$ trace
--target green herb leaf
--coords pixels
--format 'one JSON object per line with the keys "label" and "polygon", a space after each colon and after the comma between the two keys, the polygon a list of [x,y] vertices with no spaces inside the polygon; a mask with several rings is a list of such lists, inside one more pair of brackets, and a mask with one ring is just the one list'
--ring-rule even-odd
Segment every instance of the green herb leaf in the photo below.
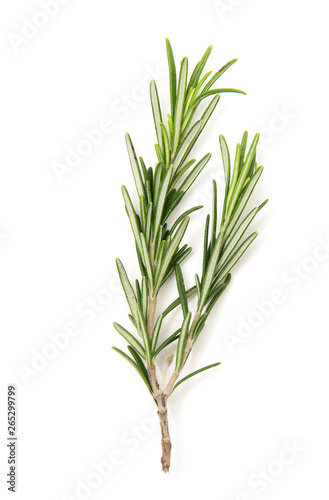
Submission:
{"label": "green herb leaf", "polygon": [[162,117],[158,93],[155,81],[151,79],[150,86],[150,96],[153,115],[155,127],[158,143],[160,149],[164,154],[164,147],[162,134],[161,127]]}
{"label": "green herb leaf", "polygon": [[136,154],[130,137],[128,133],[127,133],[125,137],[130,162],[134,178],[137,191],[139,196],[146,195],[139,166]]}
{"label": "green herb leaf", "polygon": [[213,367],[215,367],[221,364],[222,363],[218,362],[213,364],[212,364],[197,370],[191,373],[183,378],[178,382],[175,384],[171,393],[182,383],[192,377],[204,371]]}
{"label": "green herb leaf", "polygon": [[129,332],[123,327],[117,323],[114,322],[113,325],[117,331],[130,345],[134,347],[137,352],[145,359],[145,351],[144,349],[138,340]]}
{"label": "green herb leaf", "polygon": [[181,269],[179,265],[178,264],[175,268],[177,287],[178,291],[181,302],[182,311],[183,313],[183,317],[187,316],[188,310],[188,305],[186,291],[183,277]]}
{"label": "green herb leaf", "polygon": [[175,370],[177,371],[181,368],[183,361],[184,350],[186,345],[187,338],[189,331],[189,327],[191,319],[192,313],[188,312],[185,317],[183,321],[181,331],[178,342],[176,356],[176,361]]}
{"label": "green herb leaf", "polygon": [[176,84],[177,86],[176,77],[176,67],[173,53],[171,45],[169,39],[166,39],[166,45],[168,62],[169,72],[170,90],[171,112],[171,116],[174,118],[176,103]]}

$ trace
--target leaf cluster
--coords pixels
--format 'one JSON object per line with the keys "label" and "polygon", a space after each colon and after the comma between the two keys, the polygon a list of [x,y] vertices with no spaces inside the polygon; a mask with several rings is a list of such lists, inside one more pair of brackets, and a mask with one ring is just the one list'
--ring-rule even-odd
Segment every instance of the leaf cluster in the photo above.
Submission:
{"label": "leaf cluster", "polygon": [[[195,274],[195,286],[186,289],[180,265],[193,249],[182,242],[192,213],[203,207],[194,206],[178,216],[169,227],[168,220],[210,159],[210,152],[197,161],[189,158],[195,144],[219,102],[221,92],[245,93],[239,90],[230,88],[214,88],[214,84],[237,59],[231,60],[215,73],[203,71],[213,47],[208,47],[188,78],[188,60],[185,56],[177,69],[170,41],[166,40],[169,73],[170,95],[170,114],[164,119],[155,80],[150,82],[150,98],[157,141],[155,147],[157,161],[155,167],[147,167],[142,157],[137,155],[130,136],[126,133],[126,144],[138,198],[138,205],[134,204],[126,187],[121,188],[133,235],[141,276],[132,286],[122,262],[117,258],[118,272],[130,311],[129,318],[137,334],[132,333],[118,323],[114,323],[116,330],[127,341],[129,355],[114,347],[138,372],[151,392],[154,388],[150,379],[149,370],[162,349],[176,341],[174,380],[178,377],[195,342],[204,327],[210,312],[231,280],[230,272],[257,235],[256,232],[245,238],[245,233],[256,214],[266,202],[255,208],[241,221],[244,209],[263,170],[256,162],[256,151],[259,135],[255,136],[249,149],[247,150],[248,133],[244,132],[241,143],[237,145],[232,169],[229,150],[223,135],[219,138],[225,175],[225,193],[221,221],[218,217],[217,196],[217,185],[213,180],[213,194],[212,215],[206,217],[204,233],[203,258],[201,277]],[[161,288],[173,273],[176,279],[178,296],[157,318],[155,311],[157,297]],[[179,305],[183,311],[181,327],[159,343],[159,337],[164,318]],[[217,365],[217,363],[200,369],[170,386],[170,392],[190,376]],[[197,310],[193,318],[189,306],[189,299],[197,293]],[[197,119],[197,113],[202,102],[211,96],[211,100]]]}

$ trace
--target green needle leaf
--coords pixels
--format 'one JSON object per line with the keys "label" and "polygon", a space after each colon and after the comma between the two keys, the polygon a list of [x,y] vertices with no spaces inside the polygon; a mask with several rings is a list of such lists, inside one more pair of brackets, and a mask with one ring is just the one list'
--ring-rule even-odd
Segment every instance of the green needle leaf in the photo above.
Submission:
{"label": "green needle leaf", "polygon": [[208,238],[210,219],[210,215],[208,214],[206,218],[204,234],[203,256],[203,265],[202,276],[205,276],[206,270],[208,263],[209,257],[208,242]]}
{"label": "green needle leaf", "polygon": [[133,289],[131,285],[124,267],[121,261],[117,257],[116,263],[121,283],[132,315],[136,323],[138,318],[137,302],[135,294]]}
{"label": "green needle leaf", "polygon": [[185,179],[177,189],[182,192],[185,193],[191,186],[195,180],[201,172],[210,159],[212,154],[208,153],[198,162]]}
{"label": "green needle leaf", "polygon": [[262,166],[258,168],[248,184],[245,190],[242,194],[236,205],[235,209],[227,226],[225,230],[225,239],[227,239],[231,233],[239,219],[253,191],[263,171],[263,167]]}
{"label": "green needle leaf", "polygon": [[202,280],[202,285],[201,296],[199,301],[198,310],[201,311],[207,300],[208,294],[212,286],[216,268],[220,253],[221,248],[223,243],[223,239],[224,235],[222,231],[220,231],[213,249],[211,253],[209,261],[204,278]]}
{"label": "green needle leaf", "polygon": [[153,271],[150,257],[149,252],[144,234],[141,231],[140,235],[142,248],[143,260],[147,272],[147,276],[150,284],[151,290],[152,291],[153,291],[154,285]]}
{"label": "green needle leaf", "polygon": [[159,269],[155,279],[155,286],[156,292],[158,291],[166,274],[166,273],[171,262],[184,235],[189,222],[189,217],[186,217],[181,223],[173,237],[165,256],[164,256],[161,269]]}
{"label": "green needle leaf", "polygon": [[213,47],[211,44],[206,50],[200,61],[197,64],[191,76],[188,86],[187,90],[188,90],[192,87],[194,87],[197,85],[202,72],[209,57]]}
{"label": "green needle leaf", "polygon": [[128,133],[125,136],[126,144],[128,152],[130,162],[134,178],[137,191],[139,196],[146,195],[143,183],[140,169],[138,163],[137,157],[130,137]]}
{"label": "green needle leaf", "polygon": [[213,196],[212,217],[212,224],[211,243],[211,249],[215,245],[217,228],[217,184],[215,180],[212,181],[213,185]]}
{"label": "green needle leaf", "polygon": [[188,60],[185,56],[181,62],[181,66],[178,85],[177,98],[175,107],[174,122],[174,128],[173,151],[173,155],[175,155],[179,144],[184,105],[186,92],[186,88],[188,65]]}
{"label": "green needle leaf", "polygon": [[[165,309],[165,310],[162,314],[163,317],[167,316],[169,313],[181,304],[181,300],[180,297],[176,299]],[[194,286],[186,290],[186,294],[187,298],[189,298],[195,295],[196,291],[197,291],[196,286]]]}
{"label": "green needle leaf", "polygon": [[204,92],[208,91],[217,80],[237,61],[237,59],[233,59],[227,63],[218,71],[217,71],[204,87]]}
{"label": "green needle leaf", "polygon": [[178,382],[175,384],[171,393],[182,383],[190,378],[195,375],[213,367],[215,367],[221,364],[222,363],[218,362],[213,364],[212,364],[197,370],[191,373],[183,378]]}
{"label": "green needle leaf", "polygon": [[113,346],[112,345],[112,349],[116,351],[118,353],[132,365],[137,371],[142,378],[149,390],[150,390],[150,384],[148,378],[146,380],[144,373],[141,371],[139,366],[125,353],[119,349]]}
{"label": "green needle leaf", "polygon": [[123,327],[117,323],[114,322],[113,325],[117,331],[130,345],[134,347],[137,352],[145,359],[145,351],[139,341],[130,333]]}
{"label": "green needle leaf", "polygon": [[256,237],[257,237],[258,233],[254,232],[246,239],[230,259],[226,264],[220,271],[215,281],[213,286],[214,288],[220,284],[223,279],[227,276],[230,271],[238,261],[249,246]]}
{"label": "green needle leaf", "polygon": [[128,217],[130,222],[134,237],[135,237],[136,244],[139,250],[140,252],[142,248],[141,246],[140,233],[141,229],[139,220],[134,208],[128,192],[124,185],[123,187],[122,185],[122,192]]}
{"label": "green needle leaf", "polygon": [[183,276],[181,269],[179,265],[178,264],[175,268],[177,286],[178,292],[180,297],[183,314],[183,318],[187,315],[188,311],[188,305],[186,291]]}
{"label": "green needle leaf", "polygon": [[243,134],[241,142],[240,163],[239,161],[239,172],[240,172],[244,163],[245,155],[246,148],[248,139],[248,133],[246,130]]}
{"label": "green needle leaf", "polygon": [[177,348],[175,370],[177,371],[181,368],[183,360],[184,351],[189,331],[189,327],[191,319],[192,313],[188,312],[184,319],[179,337]]}
{"label": "green needle leaf", "polygon": [[137,368],[137,369],[140,373],[141,376],[146,384],[146,385],[150,387],[150,384],[147,370],[142,360],[139,355],[134,348],[129,345],[128,344],[128,349],[130,353],[133,357],[135,361]]}
{"label": "green needle leaf", "polygon": [[177,86],[176,77],[176,67],[173,53],[171,45],[169,39],[166,39],[166,44],[168,63],[169,70],[170,90],[171,111],[171,115],[173,119],[174,117],[176,102],[176,84]]}
{"label": "green needle leaf", "polygon": [[179,334],[181,329],[178,329],[163,342],[157,349],[154,353],[153,358],[156,358],[161,351],[171,343],[178,339],[179,338]]}
{"label": "green needle leaf", "polygon": [[177,219],[170,230],[170,233],[168,234],[172,235],[174,232],[176,228],[185,217],[198,210],[202,208],[203,208],[202,204],[187,210],[177,218]]}
{"label": "green needle leaf", "polygon": [[159,228],[162,222],[162,217],[169,186],[171,179],[173,171],[173,167],[170,167],[166,174],[165,178],[160,189],[159,196],[157,202],[155,213],[154,232],[154,236],[153,243],[157,236]]}
{"label": "green needle leaf", "polygon": [[153,354],[156,348],[158,338],[162,324],[163,318],[164,317],[163,314],[159,314],[161,315],[158,317],[154,327],[153,332],[151,344],[151,349]]}
{"label": "green needle leaf", "polygon": [[252,162],[256,153],[256,149],[259,139],[259,133],[257,133],[254,138],[247,155],[235,187],[233,192],[231,201],[228,207],[227,218],[229,219],[235,207],[235,205],[241,192],[244,187],[247,176]]}
{"label": "green needle leaf", "polygon": [[193,147],[195,140],[194,140],[199,134],[199,130],[203,124],[201,120],[198,120],[193,126],[182,143],[178,151],[173,163],[174,173],[177,171],[186,158],[189,153],[191,149],[191,143]]}
{"label": "green needle leaf", "polygon": [[155,127],[158,143],[160,150],[164,152],[164,148],[161,127],[162,117],[158,93],[155,81],[151,79],[150,86],[150,96],[153,115]]}
{"label": "green needle leaf", "polygon": [[165,160],[166,165],[168,166],[170,162],[170,144],[168,134],[165,126],[161,121],[160,125],[163,139],[164,146]]}
{"label": "green needle leaf", "polygon": [[247,229],[259,210],[257,206],[247,215],[233,235],[227,243],[221,256],[218,266],[224,265],[231,254],[234,250],[244,234]]}

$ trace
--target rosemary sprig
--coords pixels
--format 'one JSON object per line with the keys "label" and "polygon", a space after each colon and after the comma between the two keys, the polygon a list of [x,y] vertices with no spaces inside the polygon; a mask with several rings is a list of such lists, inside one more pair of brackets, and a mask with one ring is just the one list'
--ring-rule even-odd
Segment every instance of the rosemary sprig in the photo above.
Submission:
{"label": "rosemary sprig", "polygon": [[[192,213],[203,206],[196,206],[179,215],[169,228],[167,219],[176,209],[184,196],[209,161],[211,155],[207,154],[197,162],[189,159],[190,153],[211,116],[219,101],[222,92],[245,93],[239,90],[230,88],[213,88],[214,84],[237,59],[230,61],[211,77],[211,72],[202,74],[212,49],[210,45],[188,79],[188,60],[185,56],[180,64],[178,78],[171,44],[167,38],[166,43],[169,70],[170,92],[170,113],[164,121],[156,84],[153,80],[150,85],[150,98],[157,140],[155,147],[157,162],[154,168],[146,168],[142,156],[138,159],[130,137],[126,134],[126,143],[139,202],[135,207],[126,188],[122,187],[123,198],[133,234],[141,276],[133,288],[121,261],[117,259],[118,272],[130,311],[129,317],[136,332],[132,333],[119,324],[113,323],[115,328],[128,344],[129,355],[114,347],[137,371],[143,380],[157,405],[162,437],[162,467],[165,473],[169,471],[170,464],[171,444],[168,427],[167,400],[178,386],[196,374],[220,364],[214,363],[199,369],[180,379],[182,371],[211,311],[230,282],[232,269],[256,237],[257,231],[246,237],[245,233],[255,216],[268,200],[252,210],[241,220],[242,213],[264,169],[256,163],[256,149],[260,134],[256,134],[247,151],[248,133],[244,133],[241,142],[236,149],[233,163],[224,136],[219,137],[225,177],[225,191],[221,219],[218,214],[217,185],[213,180],[213,198],[212,215],[206,217],[204,236],[202,269],[201,276],[195,275],[195,285],[187,290],[180,265],[193,249],[182,243]],[[179,296],[161,313],[157,315],[157,299],[163,285],[174,273]],[[159,338],[164,318],[179,305],[182,310],[182,323],[178,330],[168,335],[159,346]],[[157,380],[156,365],[160,352],[166,347],[175,343],[175,351],[167,359],[162,384]],[[194,119],[201,102],[211,96],[211,100],[199,119]],[[189,299],[197,294],[197,310],[192,314]],[[166,374],[174,359],[173,369],[169,382],[165,383]]]}

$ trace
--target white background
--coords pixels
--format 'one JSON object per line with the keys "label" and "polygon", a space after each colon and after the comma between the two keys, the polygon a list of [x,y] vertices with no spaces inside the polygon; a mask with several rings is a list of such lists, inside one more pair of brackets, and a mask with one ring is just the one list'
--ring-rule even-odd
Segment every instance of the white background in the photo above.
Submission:
{"label": "white background", "polygon": [[[16,498],[38,500],[156,498],[160,500],[176,498],[227,500],[328,498],[328,291],[329,261],[328,186],[328,16],[326,1],[247,0],[199,1],[63,1],[51,18],[40,15],[41,1],[9,0],[1,2],[1,178],[0,189],[1,421],[1,498],[12,498],[6,489],[6,387],[10,382],[17,385],[18,425],[18,478]],[[207,68],[216,70],[235,56],[240,60],[221,78],[221,85],[246,89],[248,96],[224,94],[195,151],[198,158],[210,151],[214,154],[185,204],[201,203],[206,207],[194,216],[184,240],[197,249],[182,267],[190,287],[195,273],[200,271],[201,226],[210,207],[211,178],[222,179],[218,134],[223,133],[232,149],[245,129],[262,134],[259,160],[266,168],[254,196],[254,204],[268,197],[270,201],[251,226],[261,233],[234,271],[232,283],[206,327],[189,364],[191,370],[218,360],[223,365],[183,384],[169,401],[170,429],[173,441],[172,466],[169,476],[161,473],[160,440],[154,403],[133,370],[109,346],[126,346],[112,326],[113,320],[128,325],[127,308],[115,273],[114,258],[120,255],[131,277],[139,276],[132,239],[120,192],[122,182],[132,191],[133,182],[124,142],[124,132],[129,131],[136,147],[149,166],[155,162],[153,122],[145,82],[155,76],[164,107],[168,102],[165,37],[170,37],[177,61],[187,54],[192,68],[210,43],[214,46]],[[104,118],[113,125],[100,143],[60,180],[54,169],[54,162],[64,163],[68,146],[76,149],[86,132],[99,127]],[[50,335],[76,328],[66,347],[54,352]],[[96,466],[105,460],[114,463],[112,472],[97,483]],[[28,19],[45,26],[28,30],[29,38],[21,39]],[[284,451],[289,444],[298,447],[294,455]],[[92,298],[99,311],[90,314]],[[36,361],[45,352],[55,357]],[[264,302],[280,296],[280,303]],[[266,314],[256,312],[266,305]]]}

